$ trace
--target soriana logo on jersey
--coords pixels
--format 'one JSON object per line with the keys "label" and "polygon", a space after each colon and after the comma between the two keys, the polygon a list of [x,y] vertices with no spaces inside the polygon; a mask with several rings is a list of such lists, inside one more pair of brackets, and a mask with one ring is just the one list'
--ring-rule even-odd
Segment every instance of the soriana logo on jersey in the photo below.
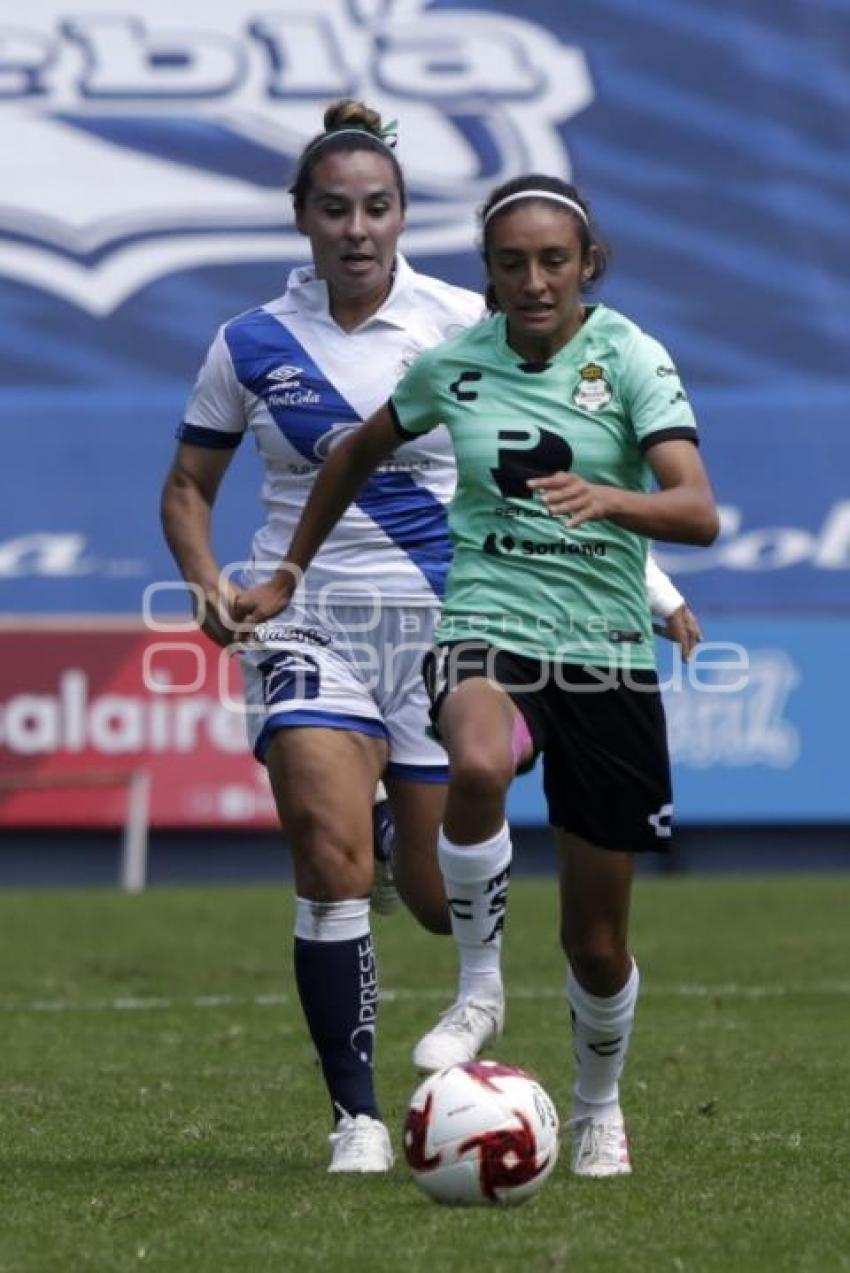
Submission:
{"label": "soriana logo on jersey", "polygon": [[0,21],[0,147],[4,156],[4,192],[0,205],[0,273],[50,291],[95,314],[107,314],[149,281],[173,272],[220,263],[307,258],[308,244],[294,229],[286,188],[302,145],[319,130],[323,109],[335,97],[357,96],[400,122],[397,154],[405,167],[410,197],[406,249],[413,254],[466,249],[472,244],[474,210],[494,185],[524,171],[541,170],[569,177],[570,165],[557,127],[591,103],[593,92],[584,56],[545,28],[522,18],[416,0],[283,0],[264,6],[242,0],[116,0],[78,7],[55,0],[30,0],[9,25]]}

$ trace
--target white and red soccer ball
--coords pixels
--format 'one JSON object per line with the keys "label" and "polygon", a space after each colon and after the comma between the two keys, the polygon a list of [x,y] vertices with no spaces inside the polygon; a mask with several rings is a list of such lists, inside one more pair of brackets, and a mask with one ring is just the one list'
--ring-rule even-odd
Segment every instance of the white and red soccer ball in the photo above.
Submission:
{"label": "white and red soccer ball", "polygon": [[559,1119],[553,1103],[541,1085],[524,1070],[492,1060],[476,1060],[445,1069],[428,1077],[412,1094],[403,1130],[404,1153],[417,1183],[433,1200],[456,1205],[519,1204],[537,1193],[553,1170],[558,1156]]}

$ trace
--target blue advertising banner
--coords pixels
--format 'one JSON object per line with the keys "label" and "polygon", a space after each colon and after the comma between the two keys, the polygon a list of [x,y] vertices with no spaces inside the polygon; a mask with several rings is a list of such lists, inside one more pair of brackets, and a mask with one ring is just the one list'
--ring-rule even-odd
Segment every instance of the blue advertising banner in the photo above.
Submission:
{"label": "blue advertising banner", "polygon": [[[675,817],[682,823],[842,823],[850,821],[850,785],[847,780],[846,724],[850,702],[843,667],[850,644],[850,621],[829,619],[750,619],[743,615],[709,622],[705,642],[687,665],[665,641],[660,643],[659,673],[663,689],[674,778]],[[513,783],[508,813],[517,824],[547,821],[539,773],[535,771]]]}
{"label": "blue advertising banner", "polygon": [[[0,214],[0,376],[6,473],[0,541],[0,606],[7,610],[137,611],[142,584],[174,573],[156,528],[157,494],[187,390],[217,322],[277,293],[290,265],[307,256],[285,190],[296,155],[334,96],[354,92],[400,120],[399,150],[412,194],[405,250],[422,268],[476,288],[482,281],[474,246],[474,212],[489,188],[512,174],[537,168],[574,177],[589,194],[614,253],[603,294],[672,348],[693,398],[724,517],[724,535],[712,553],[663,556],[698,607],[805,612],[850,608],[850,388],[845,371],[850,302],[845,233],[850,191],[847,50],[850,46],[850,4],[763,0],[719,8],[710,0],[598,0],[594,5],[417,0],[283,0],[274,6],[186,0],[176,27],[168,0],[111,0],[93,10],[61,0],[33,0],[10,27],[0,23],[0,128],[6,167]],[[223,555],[241,556],[258,512],[255,470],[247,463],[232,475],[217,520]]]}

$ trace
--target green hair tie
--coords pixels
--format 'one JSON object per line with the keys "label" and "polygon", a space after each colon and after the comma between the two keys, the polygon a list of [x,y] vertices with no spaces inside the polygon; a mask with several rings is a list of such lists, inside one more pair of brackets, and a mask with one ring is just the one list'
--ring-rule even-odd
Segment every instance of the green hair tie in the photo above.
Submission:
{"label": "green hair tie", "polygon": [[398,121],[394,119],[382,127],[379,134],[381,139],[388,147],[393,148],[396,146],[398,138]]}

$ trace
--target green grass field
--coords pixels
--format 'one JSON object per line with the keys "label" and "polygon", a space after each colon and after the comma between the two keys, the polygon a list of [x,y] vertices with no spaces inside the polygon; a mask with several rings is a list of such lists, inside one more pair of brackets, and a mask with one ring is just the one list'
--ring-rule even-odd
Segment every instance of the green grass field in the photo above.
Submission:
{"label": "green grass field", "polygon": [[[633,932],[644,988],[623,1095],[636,1169],[632,1179],[578,1182],[566,1171],[566,1155],[539,1197],[514,1211],[439,1208],[418,1191],[401,1160],[389,1177],[338,1178],[326,1175],[328,1111],[294,996],[289,962],[292,898],[280,887],[155,890],[135,899],[107,891],[0,894],[2,1070],[0,1074],[0,1273],[103,1273],[147,1269],[170,1273],[346,1271],[401,1273],[544,1271],[741,1273],[850,1270],[850,970],[850,875],[817,878],[641,879],[636,890]],[[555,923],[555,888],[547,881],[518,880],[512,887],[505,947],[510,1016],[497,1056],[536,1071],[566,1116],[571,1082],[571,1057]],[[397,1146],[405,1103],[416,1082],[409,1061],[410,1045],[452,996],[454,958],[450,941],[424,935],[406,915],[376,921],[384,991],[378,1054],[379,1094]]]}

